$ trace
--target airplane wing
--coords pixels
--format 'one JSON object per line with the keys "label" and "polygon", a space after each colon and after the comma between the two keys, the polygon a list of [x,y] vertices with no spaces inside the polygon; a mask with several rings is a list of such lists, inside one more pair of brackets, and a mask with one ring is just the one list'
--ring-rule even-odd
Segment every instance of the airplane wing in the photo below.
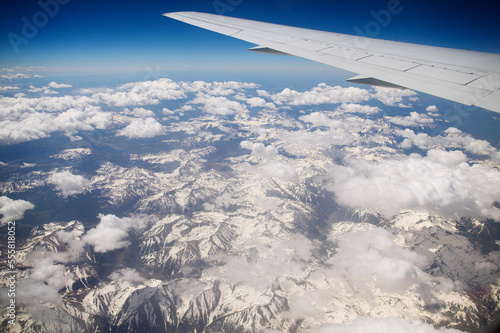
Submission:
{"label": "airplane wing", "polygon": [[197,12],[174,12],[163,15],[183,22],[259,45],[248,50],[265,53],[294,55],[360,74],[346,81],[379,86],[412,89],[464,104],[477,106],[500,113],[500,54],[496,54],[423,45],[377,39],[287,26]]}

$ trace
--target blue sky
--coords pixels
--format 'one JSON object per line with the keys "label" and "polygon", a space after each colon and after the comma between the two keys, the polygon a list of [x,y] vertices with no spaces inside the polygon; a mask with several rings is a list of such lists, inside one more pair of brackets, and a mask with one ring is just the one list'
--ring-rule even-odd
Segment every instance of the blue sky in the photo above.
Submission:
{"label": "blue sky", "polygon": [[[290,70],[323,71],[325,66],[301,59],[263,55],[246,51],[250,44],[197,28],[163,17],[161,13],[187,10],[207,12],[315,29],[352,34],[364,30],[367,23],[374,20],[373,13],[386,9],[389,1],[361,1],[343,0],[331,1],[277,0],[258,1],[242,0],[116,1],[74,0],[2,1],[2,8],[0,53],[1,67],[32,66],[42,66],[59,73],[95,73],[141,71],[151,68],[172,71],[256,71],[286,71]],[[379,38],[500,53],[500,21],[498,13],[486,2],[477,1],[461,2],[452,1],[434,2],[423,0],[400,0],[401,13],[393,16],[390,23],[380,30]],[[26,28],[27,22],[35,25],[36,32]]]}

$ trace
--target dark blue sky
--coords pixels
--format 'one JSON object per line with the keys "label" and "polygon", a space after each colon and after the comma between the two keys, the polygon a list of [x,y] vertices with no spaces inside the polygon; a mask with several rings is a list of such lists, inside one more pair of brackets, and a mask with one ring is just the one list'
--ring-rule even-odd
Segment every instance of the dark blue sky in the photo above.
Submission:
{"label": "dark blue sky", "polygon": [[[315,29],[352,34],[366,29],[366,24],[375,20],[373,13],[386,9],[390,1],[346,0],[329,1],[299,0],[208,0],[149,1],[41,0],[2,1],[0,55],[1,67],[30,66],[43,66],[58,72],[122,72],[158,68],[165,70],[208,70],[249,71],[260,69],[265,70],[321,70],[322,65],[290,57],[281,57],[257,54],[246,51],[250,44],[184,24],[161,16],[165,12],[190,10],[213,13]],[[486,1],[446,1],[400,0],[401,13],[392,16],[390,23],[380,29],[379,38],[500,53],[500,14]],[[27,28],[28,24],[35,24],[35,30]]]}

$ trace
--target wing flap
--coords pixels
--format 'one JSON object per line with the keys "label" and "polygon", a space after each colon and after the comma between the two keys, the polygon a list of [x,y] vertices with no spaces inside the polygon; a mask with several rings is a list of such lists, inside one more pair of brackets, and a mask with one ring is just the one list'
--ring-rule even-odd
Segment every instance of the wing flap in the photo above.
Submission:
{"label": "wing flap", "polygon": [[364,51],[351,48],[343,46],[331,46],[327,48],[320,51],[320,53],[327,55],[329,55],[339,57],[344,59],[347,61],[352,61],[361,59],[371,55],[371,53]]}
{"label": "wing flap", "polygon": [[406,72],[419,75],[425,77],[443,80],[448,82],[455,83],[462,85],[466,85],[466,84],[478,79],[480,76],[474,74],[468,73],[461,71],[444,69],[427,65],[421,65],[410,69]]}
{"label": "wing flap", "polygon": [[380,56],[372,55],[374,56],[366,57],[360,60],[361,62],[376,65],[383,67],[400,71],[406,71],[421,65],[417,63],[401,60],[388,57]]}

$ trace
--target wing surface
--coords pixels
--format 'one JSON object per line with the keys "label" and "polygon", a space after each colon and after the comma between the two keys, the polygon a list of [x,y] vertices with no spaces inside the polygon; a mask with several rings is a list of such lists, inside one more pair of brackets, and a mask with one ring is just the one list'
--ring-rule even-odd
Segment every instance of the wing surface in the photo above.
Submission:
{"label": "wing surface", "polygon": [[205,13],[191,12],[174,12],[163,15],[183,22],[259,45],[249,50],[266,53],[293,55],[361,74],[347,81],[351,82],[412,89],[464,104],[477,106],[500,113],[500,55],[496,54],[423,45],[377,39],[280,25]]}

